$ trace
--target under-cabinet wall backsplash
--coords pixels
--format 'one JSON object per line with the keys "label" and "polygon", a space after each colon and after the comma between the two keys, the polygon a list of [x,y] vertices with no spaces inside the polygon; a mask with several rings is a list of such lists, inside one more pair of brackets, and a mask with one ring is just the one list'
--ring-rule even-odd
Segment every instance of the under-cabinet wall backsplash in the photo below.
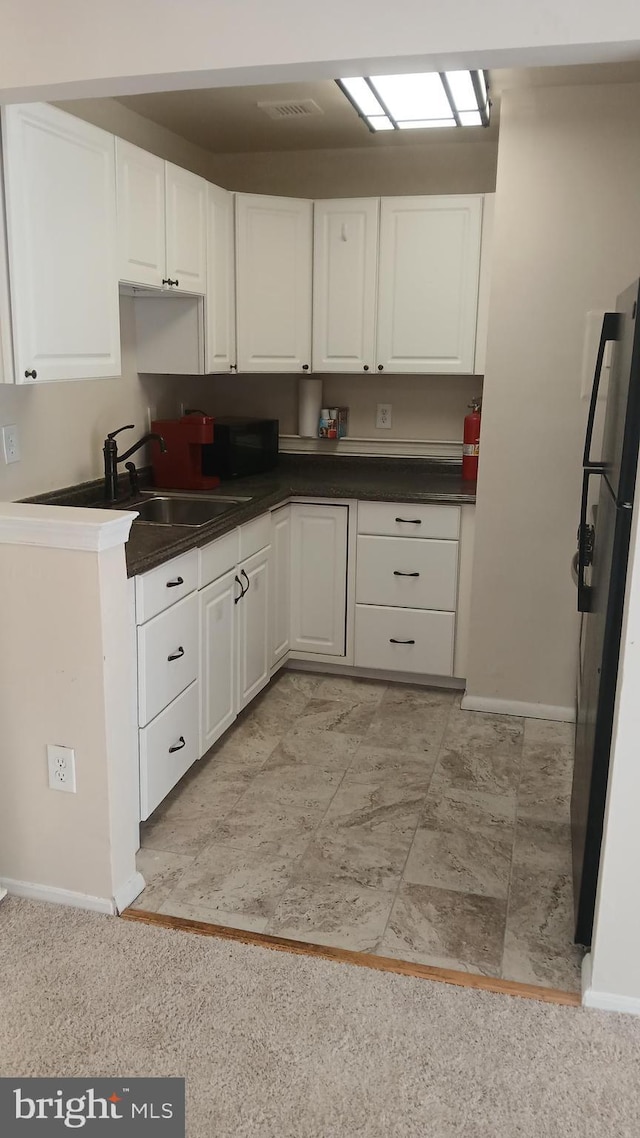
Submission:
{"label": "under-cabinet wall backsplash", "polygon": [[[323,375],[323,407],[349,406],[349,437],[385,441],[403,439],[426,441],[461,441],[464,417],[471,398],[482,392],[482,377],[461,375],[344,375]],[[144,377],[150,397],[156,396],[156,411],[160,417],[176,415],[181,401],[216,415],[232,414],[279,418],[281,435],[295,435],[298,431],[298,377],[294,375],[272,375],[253,375],[189,377],[171,376]],[[391,429],[375,429],[377,403],[391,404]]]}

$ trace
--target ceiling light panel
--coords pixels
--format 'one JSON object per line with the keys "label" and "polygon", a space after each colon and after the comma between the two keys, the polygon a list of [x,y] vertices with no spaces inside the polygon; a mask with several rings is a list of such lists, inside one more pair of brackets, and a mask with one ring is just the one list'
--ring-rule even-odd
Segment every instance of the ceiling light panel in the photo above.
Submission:
{"label": "ceiling light panel", "polygon": [[351,78],[337,81],[358,112],[372,130],[441,128],[445,127],[486,126],[489,121],[489,103],[484,72],[453,71],[441,74],[437,72]]}

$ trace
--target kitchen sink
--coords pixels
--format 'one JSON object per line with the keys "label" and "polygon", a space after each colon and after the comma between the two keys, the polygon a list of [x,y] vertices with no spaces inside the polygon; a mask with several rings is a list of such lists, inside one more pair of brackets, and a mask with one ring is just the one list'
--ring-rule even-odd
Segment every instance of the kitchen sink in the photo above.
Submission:
{"label": "kitchen sink", "polygon": [[195,527],[205,525],[231,510],[237,505],[251,499],[245,498],[208,499],[174,496],[153,496],[130,508],[138,510],[137,522],[161,525],[181,525]]}

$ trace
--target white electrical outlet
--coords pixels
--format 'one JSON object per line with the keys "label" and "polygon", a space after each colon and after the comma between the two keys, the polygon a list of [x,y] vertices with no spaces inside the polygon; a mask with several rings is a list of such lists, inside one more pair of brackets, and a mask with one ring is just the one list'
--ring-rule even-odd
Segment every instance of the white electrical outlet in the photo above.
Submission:
{"label": "white electrical outlet", "polygon": [[376,424],[376,429],[390,429],[392,424],[392,405],[389,404],[377,403]]}
{"label": "white electrical outlet", "polygon": [[76,793],[75,755],[74,749],[58,745],[47,745],[47,760],[48,766],[49,788],[55,790],[71,793]]}
{"label": "white electrical outlet", "polygon": [[20,454],[18,430],[17,425],[8,425],[1,428],[2,434],[4,462],[8,464],[20,461]]}

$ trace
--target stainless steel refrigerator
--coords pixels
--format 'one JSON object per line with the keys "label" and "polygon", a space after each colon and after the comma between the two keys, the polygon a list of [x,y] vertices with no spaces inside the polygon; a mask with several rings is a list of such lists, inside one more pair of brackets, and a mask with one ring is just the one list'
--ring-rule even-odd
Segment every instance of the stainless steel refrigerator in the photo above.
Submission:
{"label": "stainless steel refrigerator", "polygon": [[[576,560],[579,608],[582,618],[577,715],[571,812],[576,942],[589,947],[591,943],[606,798],[632,516],[640,436],[640,321],[637,317],[640,298],[640,280],[618,297],[616,311],[604,315],[588,418],[584,451],[581,511]],[[612,344],[601,449],[594,455],[594,427],[602,412],[601,383],[604,358],[609,340]]]}

